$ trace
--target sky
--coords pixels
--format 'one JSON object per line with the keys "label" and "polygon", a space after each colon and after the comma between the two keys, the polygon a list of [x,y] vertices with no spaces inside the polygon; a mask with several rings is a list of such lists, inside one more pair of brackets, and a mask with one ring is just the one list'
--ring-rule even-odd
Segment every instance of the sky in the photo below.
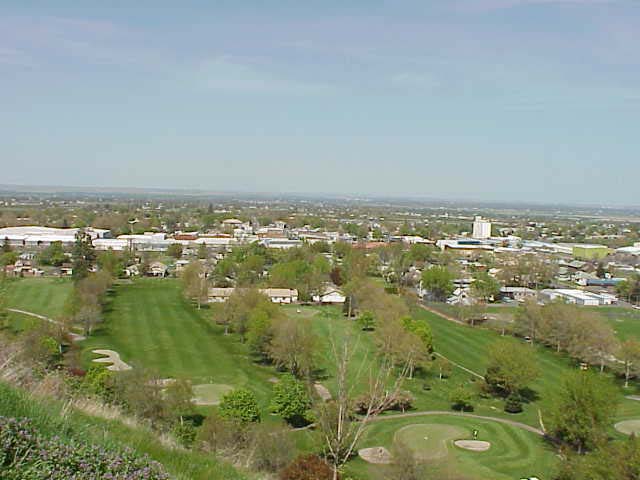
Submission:
{"label": "sky", "polygon": [[0,184],[203,189],[213,191],[342,194],[456,199],[640,205],[640,0],[452,0],[378,1],[292,0],[194,1],[3,0],[0,6]]}

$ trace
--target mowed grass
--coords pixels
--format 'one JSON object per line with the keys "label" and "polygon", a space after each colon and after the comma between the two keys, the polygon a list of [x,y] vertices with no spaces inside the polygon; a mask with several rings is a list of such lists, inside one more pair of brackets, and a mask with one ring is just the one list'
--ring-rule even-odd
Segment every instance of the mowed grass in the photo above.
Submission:
{"label": "mowed grass", "polygon": [[224,335],[224,329],[214,324],[211,310],[203,307],[200,311],[182,297],[180,281],[172,279],[138,279],[131,284],[115,286],[106,310],[105,320],[82,345],[87,363],[93,358],[91,350],[98,348],[112,349],[118,352],[123,360],[135,367],[149,369],[162,378],[184,378],[192,380],[193,384],[226,384],[236,387],[246,387],[252,390],[265,402],[272,388],[268,381],[269,377],[274,375],[273,370],[252,363],[247,356],[247,350],[234,335]]}
{"label": "mowed grass", "polygon": [[[482,375],[486,372],[489,345],[501,338],[514,342],[522,341],[512,337],[501,337],[497,332],[477,327],[473,327],[456,324],[423,309],[418,309],[413,313],[418,318],[424,319],[432,327],[435,351],[442,354],[450,360]],[[535,426],[539,426],[538,410],[544,415],[562,388],[562,381],[565,376],[578,368],[578,363],[564,355],[557,353],[543,346],[531,346],[531,359],[539,366],[540,376],[530,385],[537,398],[525,405],[524,413],[513,415],[503,413],[503,402],[490,399],[478,401],[476,411],[492,415],[505,417]],[[625,399],[622,396],[635,392],[635,389],[620,390],[620,403],[616,418],[620,419],[640,416],[640,403]]]}
{"label": "mowed grass", "polygon": [[614,330],[618,338],[623,341],[629,339],[633,339],[640,340],[640,310],[618,307],[598,307],[595,311],[601,314],[603,318],[605,318]]}
{"label": "mowed grass", "polygon": [[43,277],[35,278],[21,278],[8,280],[7,303],[7,308],[13,308],[27,311],[50,317],[57,320],[63,316],[65,304],[73,288],[71,280],[67,279]]}
{"label": "mowed grass", "polygon": [[[536,476],[542,479],[551,478],[556,467],[557,460],[552,449],[538,435],[512,426],[486,420],[443,415],[376,421],[368,427],[361,443],[362,448],[384,446],[393,452],[394,441],[400,438],[406,441],[408,436],[404,434],[408,426],[413,432],[425,432],[411,439],[410,449],[427,459],[432,452],[441,453],[445,443],[447,451],[443,458],[430,458],[426,464],[434,478],[450,478],[476,480],[509,480],[532,476]],[[355,472],[356,478],[380,479],[391,478],[388,467],[371,465],[358,458],[349,464],[349,471]],[[459,449],[452,444],[453,436],[457,439],[471,439],[473,429],[479,429],[479,440],[491,442],[491,448],[486,452],[472,452]],[[410,427],[414,425],[422,427]]]}

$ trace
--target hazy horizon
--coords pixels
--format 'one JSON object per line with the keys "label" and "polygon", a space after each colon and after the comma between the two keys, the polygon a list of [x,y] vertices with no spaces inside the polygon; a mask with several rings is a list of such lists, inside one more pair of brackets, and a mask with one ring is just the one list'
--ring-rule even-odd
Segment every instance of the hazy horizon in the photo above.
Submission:
{"label": "hazy horizon", "polygon": [[640,2],[621,0],[453,0],[449,2],[306,2],[188,2],[142,1],[123,9],[98,2],[60,2],[9,1],[0,6],[0,104],[2,184],[130,188],[190,189],[246,193],[350,195],[552,204],[637,205],[637,180],[640,176],[637,134],[640,123]]}

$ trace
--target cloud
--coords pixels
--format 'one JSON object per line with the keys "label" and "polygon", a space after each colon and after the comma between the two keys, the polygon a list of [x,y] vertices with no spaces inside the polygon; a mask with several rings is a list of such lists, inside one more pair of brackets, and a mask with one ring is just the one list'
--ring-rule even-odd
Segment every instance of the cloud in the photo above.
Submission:
{"label": "cloud", "polygon": [[228,92],[284,94],[302,95],[330,93],[334,88],[330,85],[294,79],[266,71],[265,69],[234,57],[226,56],[221,56],[201,62],[195,73],[199,82],[209,89]]}

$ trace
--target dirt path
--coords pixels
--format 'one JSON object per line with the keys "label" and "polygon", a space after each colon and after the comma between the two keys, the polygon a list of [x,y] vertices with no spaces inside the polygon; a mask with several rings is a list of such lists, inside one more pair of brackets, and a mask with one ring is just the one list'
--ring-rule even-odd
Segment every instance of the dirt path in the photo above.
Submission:
{"label": "dirt path", "polygon": [[390,415],[378,416],[370,420],[372,422],[414,417],[429,416],[443,415],[463,417],[484,420],[493,421],[511,426],[528,431],[537,435],[544,436],[545,432],[538,428],[519,422],[507,419],[466,413],[445,411],[425,411],[421,412],[410,412]]}
{"label": "dirt path", "polygon": [[[33,317],[61,327],[66,327],[63,323],[42,315],[32,312],[12,308],[8,308],[5,310],[12,312],[21,314]],[[69,335],[74,342],[81,341],[86,339],[86,337],[69,331]]]}

